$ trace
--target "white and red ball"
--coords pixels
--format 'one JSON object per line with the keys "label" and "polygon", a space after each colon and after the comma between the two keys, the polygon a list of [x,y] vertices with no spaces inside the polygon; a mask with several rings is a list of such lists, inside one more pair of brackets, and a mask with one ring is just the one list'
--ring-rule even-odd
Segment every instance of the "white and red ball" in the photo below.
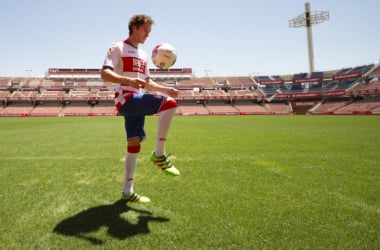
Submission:
{"label": "white and red ball", "polygon": [[166,43],[162,43],[155,46],[152,52],[152,61],[154,65],[161,69],[167,69],[174,65],[176,61],[177,57],[176,49],[170,44]]}

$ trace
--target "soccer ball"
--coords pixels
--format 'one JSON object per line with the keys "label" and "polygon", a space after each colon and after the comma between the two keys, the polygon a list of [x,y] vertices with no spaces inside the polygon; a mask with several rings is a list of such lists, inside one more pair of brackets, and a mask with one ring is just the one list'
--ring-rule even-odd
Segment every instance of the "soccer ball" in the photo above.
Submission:
{"label": "soccer ball", "polygon": [[162,43],[155,46],[152,52],[152,61],[154,65],[161,69],[167,69],[174,65],[176,61],[177,57],[176,51],[174,47],[170,44],[166,43]]}

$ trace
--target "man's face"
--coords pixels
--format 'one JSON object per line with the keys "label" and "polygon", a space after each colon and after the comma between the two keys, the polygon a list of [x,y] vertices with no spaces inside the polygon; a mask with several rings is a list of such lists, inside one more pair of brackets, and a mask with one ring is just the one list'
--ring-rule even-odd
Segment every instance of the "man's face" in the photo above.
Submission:
{"label": "man's face", "polygon": [[135,39],[138,43],[144,43],[148,37],[151,31],[151,28],[152,24],[146,23],[138,27],[134,27],[133,34],[133,35]]}

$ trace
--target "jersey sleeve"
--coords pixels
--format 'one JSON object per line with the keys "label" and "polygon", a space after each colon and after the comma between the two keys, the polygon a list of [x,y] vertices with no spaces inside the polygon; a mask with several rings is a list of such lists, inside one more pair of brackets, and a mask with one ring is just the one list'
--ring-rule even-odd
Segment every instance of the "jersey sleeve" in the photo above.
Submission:
{"label": "jersey sleeve", "polygon": [[105,68],[109,68],[113,70],[115,70],[118,66],[120,62],[119,61],[121,58],[121,54],[120,49],[116,41],[115,43],[112,43],[107,52],[107,54],[104,60],[103,66],[103,70]]}

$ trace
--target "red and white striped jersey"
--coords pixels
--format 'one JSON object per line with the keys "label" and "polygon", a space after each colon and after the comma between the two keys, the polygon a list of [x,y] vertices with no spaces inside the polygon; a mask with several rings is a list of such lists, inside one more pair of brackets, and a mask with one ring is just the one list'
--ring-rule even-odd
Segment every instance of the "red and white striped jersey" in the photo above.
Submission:
{"label": "red and white striped jersey", "polygon": [[[147,54],[141,49],[135,47],[130,44],[125,40],[123,41],[119,41],[113,42],[109,49],[106,57],[104,61],[103,66],[104,67],[112,68],[115,72],[121,75],[133,78],[145,79],[149,77],[149,72],[147,62]],[[143,93],[143,89],[136,89],[129,86],[121,86],[122,89],[135,93]]]}

